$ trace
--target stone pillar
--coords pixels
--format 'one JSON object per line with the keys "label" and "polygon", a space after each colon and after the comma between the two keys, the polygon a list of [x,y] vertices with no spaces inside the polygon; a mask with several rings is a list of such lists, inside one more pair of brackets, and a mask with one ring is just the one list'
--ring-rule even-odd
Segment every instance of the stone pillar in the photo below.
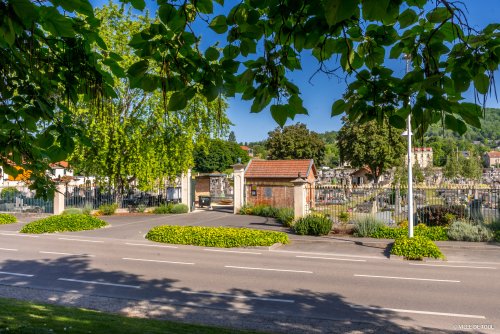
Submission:
{"label": "stone pillar", "polygon": [[65,207],[65,185],[63,184],[57,184],[56,186],[56,190],[54,196],[54,203],[53,201],[54,209],[54,214],[57,215],[61,214],[64,211]]}
{"label": "stone pillar", "polygon": [[295,219],[305,216],[306,212],[306,186],[305,186],[308,182],[304,179],[300,177],[290,182],[294,185],[294,215]]}
{"label": "stone pillar", "polygon": [[181,178],[181,203],[187,205],[188,207],[188,212],[191,212],[192,207],[191,198],[192,198],[191,193],[192,189],[191,188],[191,169],[187,169],[189,170],[185,173],[182,173]]}
{"label": "stone pillar", "polygon": [[233,210],[234,214],[237,214],[245,203],[245,198],[244,194],[245,188],[245,181],[244,177],[245,171],[245,165],[240,163],[236,163],[238,164],[233,165],[234,184],[233,193],[234,193],[233,204],[234,209]]}

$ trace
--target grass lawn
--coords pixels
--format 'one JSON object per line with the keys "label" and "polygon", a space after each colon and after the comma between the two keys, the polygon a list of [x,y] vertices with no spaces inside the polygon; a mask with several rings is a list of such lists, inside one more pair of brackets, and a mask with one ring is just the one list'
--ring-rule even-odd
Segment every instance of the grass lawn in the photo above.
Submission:
{"label": "grass lawn", "polygon": [[87,334],[92,333],[152,333],[181,333],[185,334],[194,333],[222,334],[237,333],[251,333],[246,332],[207,326],[178,323],[176,322],[137,318],[132,318],[90,310],[70,307],[66,307],[0,298],[0,333],[83,333]]}

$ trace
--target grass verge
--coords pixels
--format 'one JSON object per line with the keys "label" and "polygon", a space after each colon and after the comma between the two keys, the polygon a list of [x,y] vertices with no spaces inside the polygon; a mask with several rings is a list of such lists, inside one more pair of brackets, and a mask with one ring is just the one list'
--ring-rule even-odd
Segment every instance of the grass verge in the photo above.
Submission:
{"label": "grass verge", "polygon": [[12,299],[0,298],[0,333],[75,333],[80,334],[97,333],[118,333],[122,334],[135,333],[161,334],[166,333],[181,333],[185,334],[196,333],[216,334],[245,333],[250,333],[216,327],[180,323],[169,321],[128,317],[91,310],[71,307],[67,307],[22,301]]}

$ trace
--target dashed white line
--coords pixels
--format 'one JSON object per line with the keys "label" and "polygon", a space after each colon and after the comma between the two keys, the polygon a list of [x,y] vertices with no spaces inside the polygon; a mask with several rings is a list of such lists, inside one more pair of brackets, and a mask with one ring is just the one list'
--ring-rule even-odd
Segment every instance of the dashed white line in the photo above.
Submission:
{"label": "dashed white line", "polygon": [[102,243],[105,241],[95,240],[80,239],[70,238],[57,238],[60,240],[76,241],[83,242],[98,243]]}
{"label": "dashed white line", "polygon": [[283,250],[269,250],[269,252],[278,253],[300,254],[304,255],[325,256],[338,256],[350,258],[357,258],[374,259],[385,260],[387,259],[380,256],[372,256],[356,255],[337,253],[332,253],[310,252],[291,251]]}
{"label": "dashed white line", "polygon": [[0,233],[0,235],[12,236],[21,237],[35,238],[39,238],[39,236],[35,235],[22,234],[8,233]]}
{"label": "dashed white line", "polygon": [[175,246],[163,245],[155,245],[149,244],[131,243],[125,243],[126,245],[137,246],[153,247],[162,248],[175,248],[173,249],[179,248]]}
{"label": "dashed white line", "polygon": [[10,272],[6,272],[0,271],[0,274],[9,275],[24,277],[32,277],[35,275],[28,274],[16,273]]}
{"label": "dashed white line", "polygon": [[124,260],[134,261],[151,262],[159,263],[178,264],[189,265],[193,265],[196,263],[180,262],[173,261],[159,260],[146,259],[130,258],[121,258]]}
{"label": "dashed white line", "polygon": [[490,267],[474,266],[456,265],[450,265],[432,264],[419,264],[409,263],[409,265],[420,266],[439,267],[457,268],[461,268],[480,269],[498,269],[495,267]]}
{"label": "dashed white line", "polygon": [[44,254],[62,255],[73,256],[82,256],[91,257],[95,257],[95,255],[85,254],[79,254],[69,253],[59,252],[43,251],[39,251],[39,253]]}
{"label": "dashed white line", "polygon": [[7,251],[18,251],[18,249],[3,248],[0,248],[0,250]]}
{"label": "dashed white line", "polygon": [[384,276],[368,275],[354,274],[355,277],[359,277],[376,278],[396,279],[403,280],[408,280],[427,281],[441,282],[454,283],[460,283],[460,281],[454,280],[448,280],[434,279],[422,278],[402,277]]}
{"label": "dashed white line", "polygon": [[225,266],[225,268],[239,269],[248,270],[254,270],[267,271],[286,272],[300,273],[313,274],[313,272],[311,271],[294,270],[286,269],[263,268],[253,267],[230,266]]}
{"label": "dashed white line", "polygon": [[362,259],[350,259],[336,258],[326,257],[308,256],[300,256],[298,255],[295,257],[300,258],[315,259],[334,260],[342,261],[359,262],[366,262],[366,260]]}
{"label": "dashed white line", "polygon": [[412,310],[404,309],[388,308],[378,307],[374,307],[352,306],[353,308],[358,309],[378,310],[383,311],[389,311],[401,313],[406,313],[419,314],[430,315],[443,316],[452,317],[469,318],[482,319],[486,319],[486,317],[481,315],[460,314],[454,313],[435,312],[429,311]]}
{"label": "dashed white line", "polygon": [[236,295],[219,293],[208,293],[202,292],[188,291],[182,290],[181,293],[188,294],[204,295],[208,296],[221,297],[232,298],[250,300],[257,300],[266,301],[277,302],[288,303],[292,303],[296,302],[294,300],[286,299],[267,298],[263,297],[256,297],[240,295]]}
{"label": "dashed white line", "polygon": [[133,285],[119,284],[105,282],[95,281],[79,280],[75,279],[63,278],[59,278],[56,280],[71,282],[88,284],[92,284],[110,286],[114,286],[118,287],[131,288],[140,289],[140,286]]}
{"label": "dashed white line", "polygon": [[260,255],[263,254],[259,252],[245,251],[236,251],[230,250],[212,249],[203,249],[204,251],[217,252],[230,253],[245,254],[249,254]]}

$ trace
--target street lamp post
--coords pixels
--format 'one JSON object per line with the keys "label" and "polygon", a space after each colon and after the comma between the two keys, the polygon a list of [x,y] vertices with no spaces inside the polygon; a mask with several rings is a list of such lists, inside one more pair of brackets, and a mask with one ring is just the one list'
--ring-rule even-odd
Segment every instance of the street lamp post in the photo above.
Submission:
{"label": "street lamp post", "polygon": [[[411,108],[407,118],[407,129],[406,133],[407,137],[408,161],[408,194],[407,198],[408,206],[408,237],[412,238],[414,233],[413,228],[413,189],[412,166],[412,146],[411,115]],[[410,62],[411,56],[407,54],[403,57],[406,61],[406,73],[408,73],[410,68]],[[411,101],[408,101],[409,106],[411,107]]]}

